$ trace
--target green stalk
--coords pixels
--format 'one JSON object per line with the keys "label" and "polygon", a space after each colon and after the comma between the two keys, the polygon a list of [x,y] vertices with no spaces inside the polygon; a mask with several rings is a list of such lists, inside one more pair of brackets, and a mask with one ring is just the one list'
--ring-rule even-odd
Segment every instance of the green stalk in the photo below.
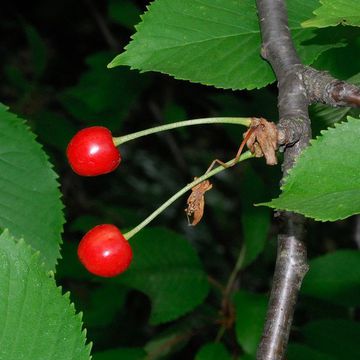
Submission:
{"label": "green stalk", "polygon": [[[240,251],[235,265],[230,275],[225,289],[223,293],[222,301],[222,305],[230,301],[230,297],[235,280],[244,263],[246,250],[245,246],[242,246],[241,250]],[[224,334],[226,330],[226,326],[222,325],[216,337],[215,342],[219,342]]]}
{"label": "green stalk", "polygon": [[189,126],[208,124],[233,124],[242,125],[248,127],[250,126],[252,118],[246,117],[247,118],[237,117],[216,117],[212,118],[202,118],[182,121],[163,125],[158,126],[140,131],[126,135],[118,137],[114,137],[113,141],[116,147],[128,141],[155,133],[165,131],[182,127]]}
{"label": "green stalk", "polygon": [[[195,186],[199,184],[205,180],[221,172],[227,168],[219,165],[218,167],[206,173],[184,187],[176,193],[138,225],[134,228],[128,232],[123,235],[128,240],[142,229],[161,213],[175,201],[184,194]],[[239,157],[238,163],[247,159],[254,157],[249,150]],[[224,164],[231,166],[234,164],[235,159],[232,159]]]}

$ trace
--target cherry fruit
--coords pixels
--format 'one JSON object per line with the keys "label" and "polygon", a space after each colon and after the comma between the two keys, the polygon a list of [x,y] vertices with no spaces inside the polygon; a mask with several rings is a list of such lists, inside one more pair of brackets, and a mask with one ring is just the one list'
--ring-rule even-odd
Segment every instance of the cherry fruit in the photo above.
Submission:
{"label": "cherry fruit", "polygon": [[110,224],[104,224],[93,227],[94,228],[87,232],[81,240],[78,247],[78,257],[81,262],[89,272],[98,276],[105,277],[113,277],[125,271],[129,266],[132,260],[132,250],[129,243],[117,227]]}
{"label": "cherry fruit", "polygon": [[66,151],[69,164],[77,175],[88,176],[95,176],[109,173],[116,169],[120,163],[121,159],[121,156],[118,150],[115,146],[113,140],[110,130],[105,127],[99,126],[94,126],[83,129],[76,133],[69,143]]}

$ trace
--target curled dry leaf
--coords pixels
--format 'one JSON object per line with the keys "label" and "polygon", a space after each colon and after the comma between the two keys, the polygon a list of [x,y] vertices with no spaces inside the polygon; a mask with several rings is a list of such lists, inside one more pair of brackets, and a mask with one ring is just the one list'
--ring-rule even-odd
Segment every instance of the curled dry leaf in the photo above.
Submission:
{"label": "curled dry leaf", "polygon": [[244,135],[245,139],[247,135],[252,129],[252,132],[249,137],[246,143],[249,149],[256,157],[260,157],[265,156],[266,162],[269,165],[273,165],[277,164],[276,151],[278,147],[277,139],[278,135],[278,131],[276,125],[273,123],[268,121],[263,118],[253,118],[251,125],[248,131]]}
{"label": "curled dry leaf", "polygon": [[[205,192],[211,189],[212,185],[209,180],[205,180],[197,185],[193,187],[190,195],[187,200],[187,207],[185,210],[188,220],[189,225],[194,226],[198,224],[203,216],[204,210],[205,201],[204,196]],[[194,180],[198,179],[195,176]]]}

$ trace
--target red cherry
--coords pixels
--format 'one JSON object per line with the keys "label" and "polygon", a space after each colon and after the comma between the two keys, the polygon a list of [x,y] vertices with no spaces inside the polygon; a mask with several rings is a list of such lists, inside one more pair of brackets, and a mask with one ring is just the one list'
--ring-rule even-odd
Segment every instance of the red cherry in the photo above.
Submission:
{"label": "red cherry", "polygon": [[120,154],[113,141],[112,135],[109,129],[101,126],[95,126],[80,130],[71,140],[66,150],[68,161],[72,168],[78,175],[87,176],[95,176],[109,173],[117,168],[121,160]]}
{"label": "red cherry", "polygon": [[102,277],[113,277],[125,271],[129,266],[131,262],[133,254],[129,243],[117,227],[110,224],[104,224],[96,226],[85,234],[78,246],[78,256],[81,262],[89,272]]}

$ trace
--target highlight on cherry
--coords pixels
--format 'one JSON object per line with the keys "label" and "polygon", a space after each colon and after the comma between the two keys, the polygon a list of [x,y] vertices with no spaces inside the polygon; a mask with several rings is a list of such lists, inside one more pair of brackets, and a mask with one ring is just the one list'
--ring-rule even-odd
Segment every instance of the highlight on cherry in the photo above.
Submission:
{"label": "highlight on cherry", "polygon": [[82,176],[95,176],[109,173],[115,170],[119,165],[121,161],[121,156],[113,141],[113,138],[110,130],[105,127],[99,126],[94,126],[92,127],[85,128],[76,133],[69,143],[66,150],[68,161],[74,172]]}

